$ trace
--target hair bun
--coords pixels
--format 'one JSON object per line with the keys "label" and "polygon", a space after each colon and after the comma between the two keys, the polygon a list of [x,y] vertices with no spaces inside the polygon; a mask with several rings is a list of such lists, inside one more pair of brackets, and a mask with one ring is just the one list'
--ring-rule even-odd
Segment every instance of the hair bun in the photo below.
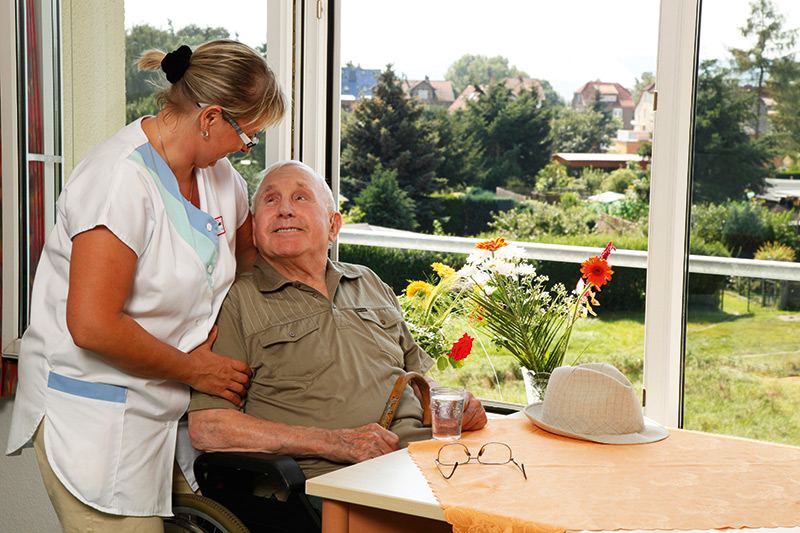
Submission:
{"label": "hair bun", "polygon": [[166,54],[161,63],[161,69],[166,75],[167,80],[173,84],[180,80],[190,65],[190,58],[192,54],[192,50],[187,45],[183,45],[174,51]]}

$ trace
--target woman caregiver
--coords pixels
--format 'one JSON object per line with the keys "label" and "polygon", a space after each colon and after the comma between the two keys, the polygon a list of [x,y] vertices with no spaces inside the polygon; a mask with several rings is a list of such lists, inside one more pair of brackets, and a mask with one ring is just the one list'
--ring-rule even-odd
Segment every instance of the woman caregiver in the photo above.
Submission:
{"label": "woman caregiver", "polygon": [[163,531],[161,516],[170,516],[177,424],[189,403],[189,386],[240,404],[249,384],[250,370],[245,364],[211,352],[216,315],[238,267],[249,270],[255,258],[246,184],[225,157],[237,151],[248,152],[257,141],[254,135],[282,119],[287,102],[270,68],[258,53],[239,42],[220,40],[205,43],[192,52],[186,45],[169,54],[147,51],[138,62],[140,70],[163,69],[170,84],[159,96],[160,113],[133,121],[99,146],[77,165],[58,200],[56,225],[47,240],[34,281],[30,325],[22,339],[18,386],[7,452],[12,453],[33,440],[46,488],[65,531]]}

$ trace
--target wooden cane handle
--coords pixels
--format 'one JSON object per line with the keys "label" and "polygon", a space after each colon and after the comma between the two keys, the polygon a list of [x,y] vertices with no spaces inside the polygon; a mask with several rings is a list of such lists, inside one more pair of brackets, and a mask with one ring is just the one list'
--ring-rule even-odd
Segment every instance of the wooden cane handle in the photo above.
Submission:
{"label": "wooden cane handle", "polygon": [[384,428],[388,429],[392,422],[394,417],[397,405],[407,385],[412,381],[418,385],[422,396],[423,416],[423,426],[431,426],[430,399],[430,392],[428,383],[421,374],[414,372],[407,372],[398,378],[384,408],[379,424]]}

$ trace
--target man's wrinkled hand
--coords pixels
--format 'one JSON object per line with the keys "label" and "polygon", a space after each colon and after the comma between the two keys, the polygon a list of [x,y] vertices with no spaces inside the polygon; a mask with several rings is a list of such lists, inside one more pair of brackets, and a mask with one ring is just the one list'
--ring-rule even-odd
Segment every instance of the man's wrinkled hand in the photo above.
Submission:
{"label": "man's wrinkled hand", "polygon": [[399,436],[375,423],[371,423],[357,428],[331,430],[331,444],[329,453],[325,453],[325,458],[335,462],[351,464],[360,462],[389,453],[398,449],[399,443]]}
{"label": "man's wrinkled hand", "polygon": [[205,342],[190,352],[191,360],[195,368],[193,376],[189,384],[198,391],[226,399],[238,407],[243,406],[243,400],[250,385],[251,370],[246,363],[214,353],[211,349],[217,335],[217,327],[214,326]]}
{"label": "man's wrinkled hand", "polygon": [[482,428],[486,425],[487,421],[486,413],[480,401],[473,396],[469,391],[467,391],[465,400],[462,424],[462,430],[477,430]]}

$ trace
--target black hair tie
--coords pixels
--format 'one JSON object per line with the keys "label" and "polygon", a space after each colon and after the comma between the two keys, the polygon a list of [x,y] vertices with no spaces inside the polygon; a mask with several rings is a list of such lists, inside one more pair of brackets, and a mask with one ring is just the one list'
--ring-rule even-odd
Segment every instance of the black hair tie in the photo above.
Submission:
{"label": "black hair tie", "polygon": [[193,52],[187,45],[183,45],[174,51],[166,54],[161,63],[161,69],[166,75],[167,80],[171,83],[175,83],[181,79],[190,65],[190,58]]}

